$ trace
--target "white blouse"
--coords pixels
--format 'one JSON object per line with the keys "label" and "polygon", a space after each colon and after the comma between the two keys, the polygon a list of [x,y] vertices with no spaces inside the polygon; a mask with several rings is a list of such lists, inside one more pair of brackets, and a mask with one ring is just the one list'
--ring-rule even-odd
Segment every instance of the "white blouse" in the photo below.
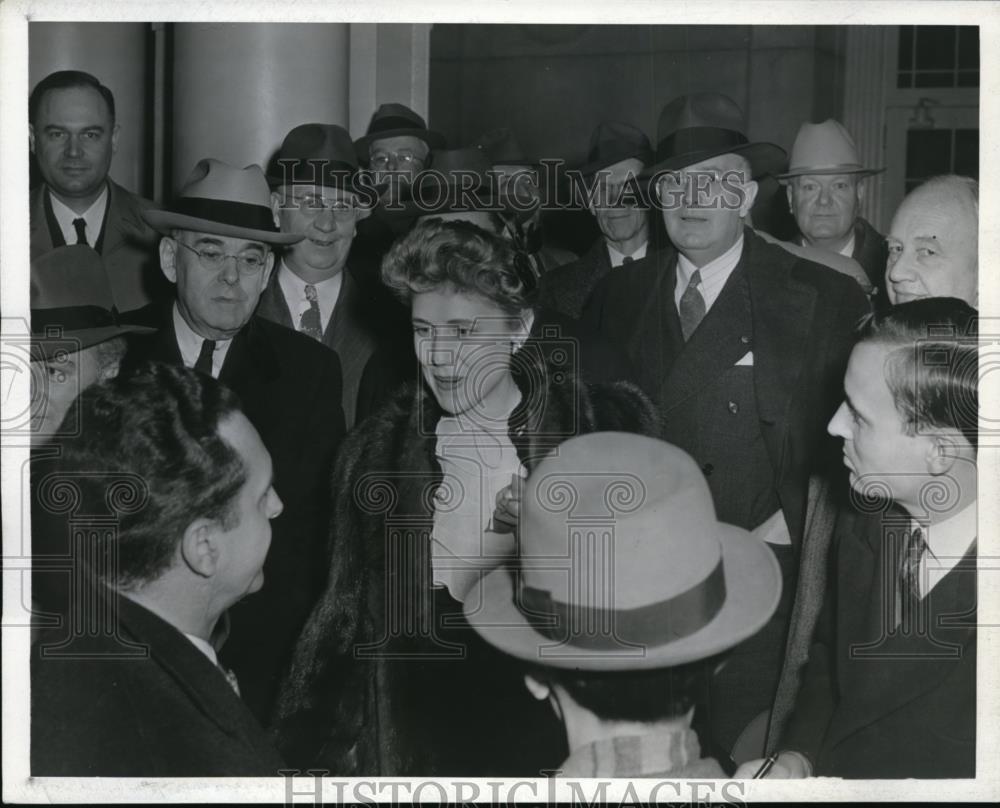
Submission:
{"label": "white blouse", "polygon": [[475,422],[463,415],[442,417],[437,426],[436,455],[443,473],[443,482],[436,492],[431,545],[433,583],[447,587],[452,597],[461,602],[478,578],[513,555],[515,547],[514,533],[496,533],[490,530],[497,494],[511,483],[513,473],[526,478],[526,472],[509,437],[507,421],[520,400],[519,390],[506,409],[506,417],[499,417],[486,424]]}

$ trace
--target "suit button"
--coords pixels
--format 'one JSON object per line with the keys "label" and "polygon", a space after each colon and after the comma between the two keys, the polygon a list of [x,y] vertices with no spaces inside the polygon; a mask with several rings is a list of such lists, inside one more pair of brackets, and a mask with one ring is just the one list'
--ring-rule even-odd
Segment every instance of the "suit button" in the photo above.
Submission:
{"label": "suit button", "polygon": [[749,344],[750,342],[750,337],[746,335],[744,335],[740,337],[740,342],[743,344]]}
{"label": "suit button", "polygon": [[706,463],[702,468],[702,470],[705,476],[710,476],[714,470],[714,466],[710,463]]}
{"label": "suit button", "polygon": [[728,401],[728,409],[730,413],[734,415],[738,413],[739,409],[738,404],[734,401]]}

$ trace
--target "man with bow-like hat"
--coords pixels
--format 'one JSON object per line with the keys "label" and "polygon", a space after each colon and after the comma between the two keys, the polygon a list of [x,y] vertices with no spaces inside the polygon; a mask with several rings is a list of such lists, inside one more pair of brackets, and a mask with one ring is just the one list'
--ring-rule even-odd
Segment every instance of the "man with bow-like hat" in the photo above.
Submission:
{"label": "man with bow-like hat", "polygon": [[241,169],[213,159],[200,160],[170,209],[148,211],[144,216],[163,236],[159,248],[162,271],[176,286],[176,300],[157,334],[138,343],[126,358],[132,361],[147,358],[188,366],[215,377],[239,395],[245,413],[257,429],[273,459],[277,489],[286,506],[274,525],[274,541],[265,566],[265,584],[260,592],[231,611],[232,632],[221,655],[237,674],[245,700],[263,722],[267,720],[277,683],[297,635],[323,585],[328,501],[325,485],[344,431],[340,364],[336,353],[308,337],[253,314],[273,269],[275,246],[300,242],[303,235],[279,232],[271,206],[271,193],[263,170],[255,164]]}
{"label": "man with bow-like hat", "polygon": [[852,326],[869,308],[856,282],[761,239],[745,223],[758,189],[753,177],[781,168],[785,153],[773,144],[752,142],[745,136],[742,111],[730,98],[716,93],[698,93],[674,99],[661,113],[655,162],[644,174],[648,196],[661,208],[666,231],[675,249],[607,275],[595,289],[583,318],[627,351],[645,391],[661,406],[665,438],[690,453],[703,469],[721,520],[756,532],[773,546],[786,575],[785,595],[775,615],[761,633],[735,650],[730,664],[715,678],[709,717],[716,742],[728,753],[745,727],[772,703],[781,661],[799,552],[802,546],[809,474],[826,455],[825,422],[839,402],[843,371],[853,341]]}
{"label": "man with bow-like hat", "polygon": [[282,232],[304,237],[286,248],[260,300],[257,315],[305,334],[338,353],[343,373],[343,407],[348,430],[354,424],[361,373],[374,350],[382,317],[347,265],[358,222],[368,217],[375,194],[361,183],[355,151],[348,132],[340,126],[314,123],[300,125],[289,132],[275,158],[276,167],[268,179],[272,188],[271,205]]}
{"label": "man with bow-like hat", "polygon": [[872,169],[862,165],[855,143],[846,129],[837,121],[829,119],[821,123],[803,123],[793,143],[788,170],[776,177],[786,188],[789,204],[800,230],[802,243],[851,257],[861,264],[872,286],[884,300],[885,293],[885,268],[888,255],[885,239],[859,214],[865,191],[864,178],[884,172],[884,168]]}
{"label": "man with bow-like hat", "polygon": [[719,762],[703,754],[691,720],[705,708],[704,688],[713,669],[724,663],[726,652],[762,628],[776,608],[782,584],[778,563],[766,544],[743,529],[717,521],[708,487],[697,464],[684,451],[654,438],[606,431],[568,440],[532,472],[521,495],[517,568],[499,568],[485,575],[464,601],[468,622],[488,643],[525,662],[525,683],[537,699],[548,700],[565,726],[570,756],[557,770],[561,777],[617,777],[724,778]]}
{"label": "man with bow-like hat", "polygon": [[628,185],[652,160],[652,150],[647,137],[642,131],[630,125],[614,121],[604,121],[596,128],[591,137],[588,162],[576,169],[580,178],[587,183],[587,206],[597,223],[602,235],[581,258],[547,273],[543,280],[543,299],[555,308],[572,317],[579,317],[586,301],[594,287],[612,268],[645,258],[649,246],[650,234],[649,211],[634,195],[629,200]]}

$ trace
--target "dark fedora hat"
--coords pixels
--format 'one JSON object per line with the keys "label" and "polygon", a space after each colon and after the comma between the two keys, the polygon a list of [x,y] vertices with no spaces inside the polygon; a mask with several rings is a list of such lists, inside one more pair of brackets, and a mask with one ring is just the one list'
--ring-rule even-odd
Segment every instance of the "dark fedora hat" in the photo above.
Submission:
{"label": "dark fedora hat", "polygon": [[114,301],[111,285],[101,256],[91,247],[84,245],[72,245],[53,249],[32,261],[30,269],[30,296],[32,341],[31,354],[33,359],[47,358],[58,351],[72,352],[93,346],[127,333],[150,333],[156,329],[121,322]]}
{"label": "dark fedora hat", "polygon": [[627,159],[639,159],[646,167],[652,160],[653,154],[649,139],[641,130],[628,124],[616,121],[603,121],[594,130],[591,136],[587,162],[576,169],[582,176],[589,176],[602,169]]}
{"label": "dark fedora hat", "polygon": [[747,138],[744,117],[741,108],[729,97],[716,92],[698,92],[676,98],[664,107],[659,118],[654,163],[643,172],[644,177],[663,171],[678,170],[717,156],[730,153],[743,155],[750,163],[754,177],[779,171],[785,166],[786,152],[774,143],[752,142]]}
{"label": "dark fedora hat", "polygon": [[483,150],[476,147],[467,147],[459,149],[440,150],[433,153],[433,167],[419,173],[412,184],[401,186],[399,205],[386,205],[379,209],[377,215],[390,219],[411,218],[446,213],[479,211],[502,213],[515,213],[519,219],[526,219],[539,203],[537,198],[519,192],[516,183],[503,184]]}
{"label": "dark fedora hat", "polygon": [[394,103],[380,104],[374,113],[364,136],[355,141],[354,146],[359,159],[366,165],[369,157],[369,147],[373,141],[402,136],[416,137],[426,143],[430,150],[445,148],[446,142],[442,134],[428,129],[425,120],[410,108],[402,104]]}
{"label": "dark fedora hat", "polygon": [[537,157],[528,156],[525,152],[513,131],[507,127],[501,127],[482,134],[473,144],[484,151],[492,166],[522,166],[535,168],[541,164]]}
{"label": "dark fedora hat", "polygon": [[272,187],[283,185],[309,185],[338,188],[353,191],[358,191],[358,159],[349,133],[343,127],[331,124],[307,123],[293,128],[285,137],[280,148],[273,161],[273,168],[266,178]]}

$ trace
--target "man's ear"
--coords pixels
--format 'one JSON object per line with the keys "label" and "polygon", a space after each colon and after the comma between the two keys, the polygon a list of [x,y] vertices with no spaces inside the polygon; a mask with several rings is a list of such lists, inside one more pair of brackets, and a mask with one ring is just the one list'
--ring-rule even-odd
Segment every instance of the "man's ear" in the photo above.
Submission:
{"label": "man's ear", "polygon": [[282,203],[283,199],[281,194],[277,191],[272,191],[270,195],[270,204],[276,228],[277,226],[280,230],[280,212],[282,208]]}
{"label": "man's ear", "polygon": [[111,140],[112,152],[113,154],[117,152],[118,145],[119,139],[120,125],[116,124],[113,127],[111,134]]}
{"label": "man's ear", "polygon": [[795,210],[792,185],[790,180],[785,185],[786,195],[790,211],[794,214]]}
{"label": "man's ear", "polygon": [[270,278],[274,267],[275,259],[275,254],[273,250],[269,250],[265,260],[265,268],[262,277],[261,291],[267,287]]}
{"label": "man's ear", "polygon": [[749,180],[743,187],[743,191],[744,197],[740,207],[740,218],[747,218],[758,194],[759,186],[755,180]]}
{"label": "man's ear", "polygon": [[35,153],[35,135],[34,126],[31,124],[29,124],[29,148],[32,153]]}
{"label": "man's ear", "polygon": [[953,467],[960,453],[960,442],[955,435],[944,433],[938,433],[932,436],[928,436],[928,444],[926,456],[928,472],[936,476],[947,474]]}
{"label": "man's ear", "polygon": [[862,206],[865,196],[865,182],[862,180],[858,180],[855,188],[858,208]]}
{"label": "man's ear", "polygon": [[171,282],[176,284],[177,280],[176,264],[177,248],[176,243],[172,237],[164,236],[159,243],[159,253],[161,270],[167,279]]}
{"label": "man's ear", "polygon": [[198,518],[189,524],[185,530],[181,542],[181,555],[188,568],[201,577],[209,578],[216,573],[219,561],[219,549],[215,540],[215,536],[218,529],[218,522],[207,518]]}

